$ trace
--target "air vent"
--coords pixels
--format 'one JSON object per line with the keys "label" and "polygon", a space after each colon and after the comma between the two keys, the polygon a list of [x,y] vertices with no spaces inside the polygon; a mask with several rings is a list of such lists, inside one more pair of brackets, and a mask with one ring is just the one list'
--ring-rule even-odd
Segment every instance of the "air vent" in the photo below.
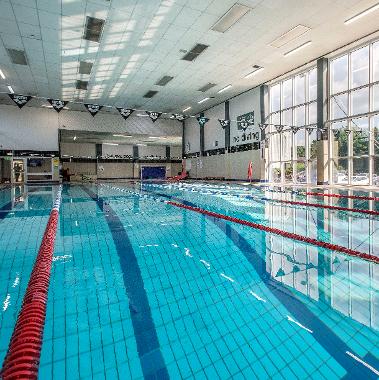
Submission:
{"label": "air vent", "polygon": [[156,85],[163,86],[164,86],[171,81],[174,77],[168,76],[163,76],[160,80],[156,82]]}
{"label": "air vent", "polygon": [[191,61],[192,61],[195,59],[209,47],[208,45],[201,44],[197,44],[188,52],[182,58],[182,60]]}
{"label": "air vent", "polygon": [[226,31],[238,21],[247,13],[252,9],[247,6],[236,3],[215,23],[211,29],[214,31],[222,33],[226,32]]}
{"label": "air vent", "polygon": [[83,90],[87,90],[88,85],[88,81],[77,80],[76,83],[76,89]]}
{"label": "air vent", "polygon": [[212,88],[213,87],[217,85],[213,83],[207,83],[206,85],[199,89],[198,90],[198,91],[205,92]]}
{"label": "air vent", "polygon": [[149,91],[142,97],[147,98],[151,98],[157,94],[158,92],[159,91],[155,91],[151,90]]}
{"label": "air vent", "polygon": [[79,73],[82,74],[90,74],[92,69],[93,64],[90,62],[80,61],[79,69]]}
{"label": "air vent", "polygon": [[270,43],[270,46],[277,48],[279,48],[290,42],[295,39],[303,35],[312,29],[309,29],[311,28],[299,24]]}
{"label": "air vent", "polygon": [[99,42],[101,37],[102,32],[105,20],[101,19],[99,19],[87,16],[86,21],[85,29],[83,38],[87,40],[95,42]]}
{"label": "air vent", "polygon": [[10,58],[13,64],[23,65],[27,65],[27,61],[26,56],[24,51],[15,49],[7,48],[7,51]]}

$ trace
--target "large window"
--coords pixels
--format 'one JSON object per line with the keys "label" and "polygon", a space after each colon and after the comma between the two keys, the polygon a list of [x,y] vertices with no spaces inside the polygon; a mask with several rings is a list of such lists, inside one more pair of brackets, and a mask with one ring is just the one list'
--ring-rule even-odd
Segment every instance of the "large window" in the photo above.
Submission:
{"label": "large window", "polygon": [[379,41],[357,49],[330,61],[330,87],[331,91],[330,100],[330,134],[332,162],[331,169],[331,177],[334,183],[347,184],[359,184],[363,185],[374,184],[379,185],[379,175],[377,163],[379,158],[378,139],[378,116],[374,113],[379,110]]}
{"label": "large window", "polygon": [[317,175],[316,147],[317,91],[317,72],[315,68],[286,79],[270,87],[270,113],[268,133],[269,152],[268,179],[272,182],[315,183]]}

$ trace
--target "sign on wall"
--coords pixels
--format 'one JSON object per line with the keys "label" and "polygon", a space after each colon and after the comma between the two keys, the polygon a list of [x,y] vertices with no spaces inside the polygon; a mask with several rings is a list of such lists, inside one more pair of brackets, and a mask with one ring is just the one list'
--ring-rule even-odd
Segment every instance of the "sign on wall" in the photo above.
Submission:
{"label": "sign on wall", "polygon": [[254,111],[243,114],[237,117],[237,129],[240,130],[246,131],[246,129],[252,126],[254,126]]}

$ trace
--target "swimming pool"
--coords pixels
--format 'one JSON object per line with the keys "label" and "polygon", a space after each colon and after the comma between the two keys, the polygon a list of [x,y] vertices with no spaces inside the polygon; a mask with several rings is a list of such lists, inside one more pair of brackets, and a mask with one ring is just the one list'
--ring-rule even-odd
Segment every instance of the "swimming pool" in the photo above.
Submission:
{"label": "swimming pool", "polygon": [[[277,200],[302,200],[323,205],[337,205],[351,209],[378,210],[378,201],[347,198],[326,198],[295,193],[289,189],[253,188],[227,184],[171,183],[105,183],[64,186],[53,263],[39,375],[40,379],[163,379],[167,378],[248,379],[323,379],[379,378],[379,265],[369,260],[365,260],[198,212],[197,208],[359,251],[375,257],[379,256],[379,217],[354,211],[343,211],[281,203]],[[1,266],[0,361],[4,358],[43,233],[58,187],[13,187],[0,190],[0,254]],[[188,209],[179,208],[169,202],[187,205]]]}

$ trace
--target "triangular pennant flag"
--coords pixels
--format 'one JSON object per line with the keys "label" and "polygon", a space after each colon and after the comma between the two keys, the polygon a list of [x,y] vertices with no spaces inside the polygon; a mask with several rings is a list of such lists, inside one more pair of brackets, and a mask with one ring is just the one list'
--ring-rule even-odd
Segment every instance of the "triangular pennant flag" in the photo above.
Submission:
{"label": "triangular pennant flag", "polygon": [[281,267],[276,274],[275,277],[280,277],[285,275],[285,273],[283,269]]}
{"label": "triangular pennant flag", "polygon": [[299,272],[300,271],[300,267],[298,265],[294,265],[293,268],[293,273]]}
{"label": "triangular pennant flag", "polygon": [[146,112],[152,121],[155,122],[162,114],[161,112],[147,111]]}
{"label": "triangular pennant flag", "polygon": [[292,127],[292,131],[295,135],[300,129],[300,127],[298,127],[292,126],[291,129]]}
{"label": "triangular pennant flag", "polygon": [[261,131],[264,131],[268,126],[268,124],[259,124],[259,129],[260,127]]}
{"label": "triangular pennant flag", "polygon": [[124,119],[125,121],[134,111],[134,109],[130,109],[118,107],[116,107],[119,112]]}
{"label": "triangular pennant flag", "polygon": [[58,113],[65,107],[68,102],[69,101],[64,101],[56,99],[52,99],[48,98],[47,100],[51,105]]}
{"label": "triangular pennant flag", "polygon": [[230,120],[228,119],[218,119],[219,122],[222,128],[224,129],[228,126],[230,125]]}
{"label": "triangular pennant flag", "polygon": [[284,127],[281,125],[275,125],[275,127],[278,133],[281,133],[282,132]]}
{"label": "triangular pennant flag", "polygon": [[87,104],[85,103],[84,105],[88,111],[93,117],[100,111],[103,106],[102,106],[95,104]]}
{"label": "triangular pennant flag", "polygon": [[306,132],[307,130],[308,134],[311,134],[314,130],[314,128],[312,127],[306,127]]}
{"label": "triangular pennant flag", "polygon": [[14,94],[8,94],[9,96],[15,103],[19,108],[20,109],[33,97],[31,96],[20,95]]}
{"label": "triangular pennant flag", "polygon": [[186,116],[181,114],[173,114],[169,117],[172,119],[179,120],[177,121],[182,121],[186,119]]}
{"label": "triangular pennant flag", "polygon": [[200,126],[200,127],[204,127],[204,126],[209,120],[209,119],[203,116],[198,116],[200,117],[197,117],[198,122]]}

